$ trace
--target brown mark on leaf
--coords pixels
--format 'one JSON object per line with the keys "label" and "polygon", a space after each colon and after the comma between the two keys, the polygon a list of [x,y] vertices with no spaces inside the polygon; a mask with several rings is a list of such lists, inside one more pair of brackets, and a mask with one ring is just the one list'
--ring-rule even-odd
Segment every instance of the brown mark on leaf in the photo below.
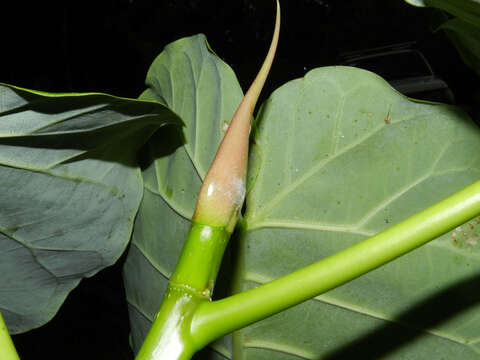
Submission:
{"label": "brown mark on leaf", "polygon": [[463,225],[458,227],[451,233],[450,237],[452,242],[454,246],[458,248],[462,248],[469,251],[479,250],[480,246],[480,227],[478,226],[480,221],[480,217],[477,217],[468,222]]}
{"label": "brown mark on leaf", "polygon": [[384,121],[386,124],[390,124],[391,120],[391,106],[390,106],[387,113],[386,118],[385,116]]}

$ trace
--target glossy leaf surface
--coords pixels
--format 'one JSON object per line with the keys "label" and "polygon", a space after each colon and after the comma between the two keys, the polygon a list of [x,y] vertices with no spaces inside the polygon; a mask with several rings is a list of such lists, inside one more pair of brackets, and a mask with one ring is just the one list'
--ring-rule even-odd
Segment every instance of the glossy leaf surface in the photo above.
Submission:
{"label": "glossy leaf surface", "polygon": [[181,123],[178,117],[163,105],[152,102],[123,99],[101,94],[46,94],[3,85],[0,88],[0,183],[2,187],[0,194],[0,291],[0,309],[11,333],[18,333],[40,326],[52,318],[68,294],[83,277],[91,276],[103,268],[114,263],[124,250],[130,238],[134,218],[142,196],[142,180],[135,156],[139,146],[158,128],[166,124]]}
{"label": "glossy leaf surface", "polygon": [[[257,118],[250,158],[246,212],[236,235],[233,253],[237,276],[234,282],[236,292],[248,289],[321,259],[378,232],[476,181],[480,174],[480,136],[477,127],[458,109],[448,106],[414,102],[402,96],[376,75],[359,69],[340,67],[328,67],[311,71],[305,78],[291,81],[276,91],[263,105]],[[199,358],[221,357],[240,359],[334,359],[358,357],[399,359],[450,358],[474,359],[478,357],[480,298],[477,294],[479,266],[479,220],[475,220],[400,259],[344,286],[244,329],[235,335],[231,353],[227,339],[215,345],[216,353],[202,353]],[[193,37],[170,44],[149,71],[147,96],[163,100],[185,119],[185,143],[172,155],[164,156],[161,137],[151,140],[144,170],[145,196],[134,230],[134,239],[125,268],[125,279],[132,323],[134,344],[137,349],[149,328],[186,236],[200,182],[220,138],[222,125],[233,113],[241,95],[233,72],[210,53],[202,37]],[[231,274],[224,272],[221,276],[231,279]],[[214,59],[216,65],[205,71]]]}
{"label": "glossy leaf surface", "polygon": [[460,18],[455,18],[447,21],[438,27],[438,29],[445,30],[451,40],[455,46],[465,64],[466,64],[478,74],[476,75],[480,75],[480,15],[477,20],[477,24],[475,25]]}

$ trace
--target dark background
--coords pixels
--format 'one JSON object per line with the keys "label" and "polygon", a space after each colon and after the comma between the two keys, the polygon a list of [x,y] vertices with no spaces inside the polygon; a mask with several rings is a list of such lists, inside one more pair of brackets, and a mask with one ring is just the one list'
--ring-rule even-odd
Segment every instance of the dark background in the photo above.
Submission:
{"label": "dark background", "polygon": [[[126,97],[137,97],[144,88],[143,82],[149,65],[166,44],[179,38],[201,32],[206,34],[212,49],[235,70],[244,91],[253,79],[268,48],[274,21],[274,0],[99,0],[95,1],[34,2],[16,2],[1,15],[0,27],[2,38],[0,45],[0,82],[33,89],[55,92],[103,92]],[[453,46],[443,33],[432,33],[429,28],[432,10],[411,7],[402,0],[282,0],[282,26],[278,53],[262,97],[289,80],[302,76],[311,68],[337,64],[341,53],[414,40],[430,62],[438,76],[444,79],[452,90],[458,104],[471,108],[475,94],[479,90],[478,79],[460,60]],[[44,327],[13,337],[22,360],[43,358],[56,359],[133,359],[128,342],[129,326],[121,274],[122,259],[116,265],[81,283],[70,295],[55,318]]]}

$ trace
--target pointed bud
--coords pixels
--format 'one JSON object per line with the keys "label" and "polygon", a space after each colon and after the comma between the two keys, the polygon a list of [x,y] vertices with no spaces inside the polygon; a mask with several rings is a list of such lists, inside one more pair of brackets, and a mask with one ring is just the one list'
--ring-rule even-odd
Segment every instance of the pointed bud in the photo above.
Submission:
{"label": "pointed bud", "polygon": [[278,42],[280,26],[280,6],[277,0],[277,7],[275,27],[270,47],[264,62],[260,70],[234,115],[226,133],[220,145],[215,157],[205,178],[198,197],[197,204],[193,219],[196,222],[212,226],[226,227],[228,231],[232,231],[235,225],[245,197],[246,187],[246,174],[247,170],[250,123],[256,103],[265,82],[273,61]]}

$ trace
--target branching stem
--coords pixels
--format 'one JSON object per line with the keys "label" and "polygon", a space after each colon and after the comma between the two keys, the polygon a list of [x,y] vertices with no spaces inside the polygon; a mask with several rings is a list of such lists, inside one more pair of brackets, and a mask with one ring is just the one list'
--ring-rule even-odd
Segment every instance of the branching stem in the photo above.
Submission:
{"label": "branching stem", "polygon": [[353,246],[297,271],[250,290],[217,301],[200,303],[192,319],[192,336],[196,342],[206,344],[219,337],[279,312],[341,285],[383,265],[464,223],[480,214],[480,180],[459,192],[397,224]]}

